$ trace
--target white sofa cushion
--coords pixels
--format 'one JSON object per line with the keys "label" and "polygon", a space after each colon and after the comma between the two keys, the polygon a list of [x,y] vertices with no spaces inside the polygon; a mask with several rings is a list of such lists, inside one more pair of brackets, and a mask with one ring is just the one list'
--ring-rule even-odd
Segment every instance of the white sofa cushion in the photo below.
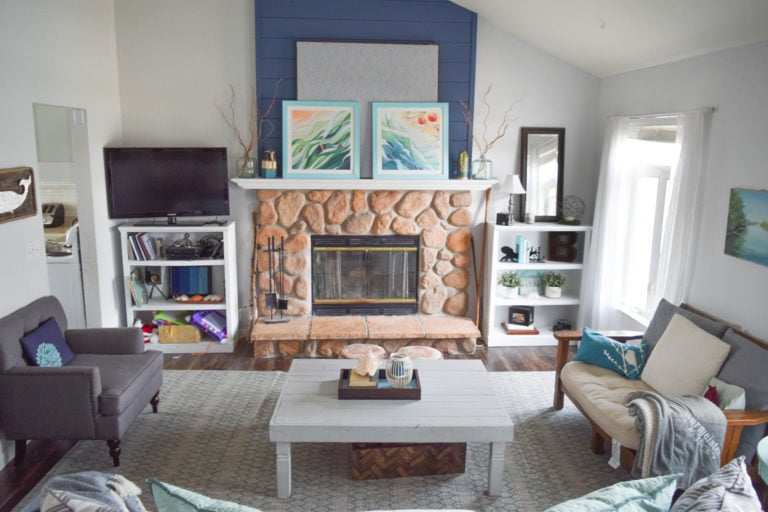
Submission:
{"label": "white sofa cushion", "polygon": [[629,416],[627,408],[624,404],[624,398],[631,391],[654,391],[650,386],[641,380],[630,380],[611,370],[581,362],[571,361],[564,366],[561,373],[561,382],[566,392],[578,405],[586,415],[612,438],[625,447],[636,450],[639,446],[640,436],[635,426],[635,419]]}
{"label": "white sofa cushion", "polygon": [[675,314],[650,355],[640,378],[647,384],[662,394],[687,394],[702,395],[708,383],[718,372],[726,358],[730,349],[730,345],[700,328],[692,322],[679,314]]}

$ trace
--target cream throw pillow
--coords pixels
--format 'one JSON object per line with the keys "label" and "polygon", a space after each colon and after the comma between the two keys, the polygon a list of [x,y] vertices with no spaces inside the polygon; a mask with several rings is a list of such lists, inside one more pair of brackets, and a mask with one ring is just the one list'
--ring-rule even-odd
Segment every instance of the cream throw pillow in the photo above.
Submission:
{"label": "cream throw pillow", "polygon": [[686,318],[678,314],[674,314],[666,329],[651,353],[640,378],[661,394],[687,394],[702,395],[709,381],[718,373],[730,350],[730,345],[700,328]]}

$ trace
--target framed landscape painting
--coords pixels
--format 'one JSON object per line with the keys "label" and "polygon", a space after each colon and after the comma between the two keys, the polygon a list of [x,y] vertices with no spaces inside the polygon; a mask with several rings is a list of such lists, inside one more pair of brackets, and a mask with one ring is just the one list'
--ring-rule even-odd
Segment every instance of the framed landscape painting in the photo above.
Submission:
{"label": "framed landscape painting", "polygon": [[372,141],[373,179],[448,179],[448,103],[439,102],[415,103],[393,103],[373,102],[372,107]]}
{"label": "framed landscape painting", "polygon": [[725,245],[725,253],[743,259],[763,265],[768,266],[768,191],[733,188],[730,192],[729,210],[727,222]]}
{"label": "framed landscape painting", "polygon": [[283,101],[283,178],[320,179],[350,179],[359,177],[359,106],[357,102],[301,101]]}

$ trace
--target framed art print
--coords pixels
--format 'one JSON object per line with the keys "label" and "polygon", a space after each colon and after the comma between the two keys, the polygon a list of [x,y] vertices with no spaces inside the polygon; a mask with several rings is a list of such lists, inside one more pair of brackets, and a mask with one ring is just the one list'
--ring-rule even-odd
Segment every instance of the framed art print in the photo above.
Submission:
{"label": "framed art print", "polygon": [[359,107],[358,102],[301,101],[283,101],[283,178],[310,179],[351,179],[359,177]]}
{"label": "framed art print", "polygon": [[372,105],[372,140],[373,178],[378,179],[448,179],[448,103],[441,102],[387,103],[375,101]]}
{"label": "framed art print", "polygon": [[33,170],[29,167],[16,167],[12,168],[0,169],[0,223],[6,222],[32,216],[36,214],[36,209],[35,186],[33,176]]}

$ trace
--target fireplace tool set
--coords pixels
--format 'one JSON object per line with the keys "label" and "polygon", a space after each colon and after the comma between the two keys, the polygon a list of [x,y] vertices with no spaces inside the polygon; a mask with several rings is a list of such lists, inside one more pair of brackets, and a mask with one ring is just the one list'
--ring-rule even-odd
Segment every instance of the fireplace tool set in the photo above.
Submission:
{"label": "fireplace tool set", "polygon": [[[287,309],[288,301],[284,296],[284,270],[283,266],[284,252],[284,237],[280,237],[280,245],[278,250],[274,236],[270,236],[268,240],[268,245],[267,250],[269,258],[269,290],[265,295],[265,308],[270,311],[269,317],[264,319],[264,323],[275,323],[288,322],[290,317],[284,316],[283,311]],[[273,254],[279,253],[277,265],[275,264]],[[279,316],[275,316],[275,310],[279,311]],[[278,284],[278,276],[279,278],[279,287]]]}

